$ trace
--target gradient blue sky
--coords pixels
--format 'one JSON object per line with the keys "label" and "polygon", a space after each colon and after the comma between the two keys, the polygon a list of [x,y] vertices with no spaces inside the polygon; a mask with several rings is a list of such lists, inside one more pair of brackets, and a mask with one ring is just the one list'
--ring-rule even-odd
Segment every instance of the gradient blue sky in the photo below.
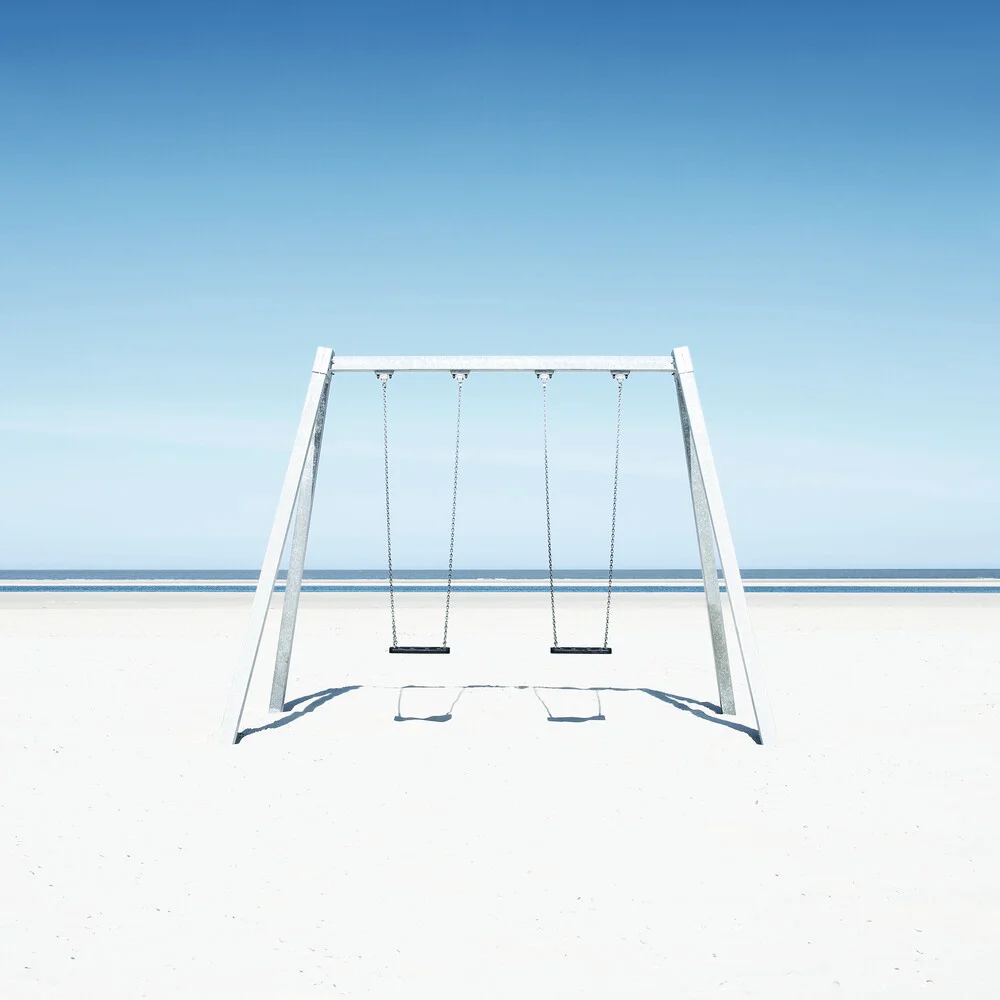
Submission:
{"label": "gradient blue sky", "polygon": [[[748,566],[1000,566],[1000,12],[991,4],[386,4],[41,4],[0,6],[0,563],[5,567],[251,567],[259,563],[316,345],[346,353],[664,353],[683,343],[692,348],[741,560]],[[457,563],[467,567],[544,565],[538,388],[531,376],[470,379]],[[694,566],[696,561],[671,382],[637,375],[627,385],[619,565]],[[310,562],[318,567],[382,564],[379,393],[373,376],[336,379]],[[560,376],[552,386],[556,563],[599,566],[605,559],[614,388],[609,378]],[[447,378],[413,376],[392,382],[397,563],[437,567],[445,560],[453,386]]]}

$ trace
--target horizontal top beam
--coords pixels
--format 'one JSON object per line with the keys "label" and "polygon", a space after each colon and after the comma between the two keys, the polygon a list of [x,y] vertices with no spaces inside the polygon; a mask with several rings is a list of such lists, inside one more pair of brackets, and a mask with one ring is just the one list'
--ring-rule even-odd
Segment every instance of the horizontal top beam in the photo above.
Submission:
{"label": "horizontal top beam", "polygon": [[331,363],[331,372],[421,371],[506,372],[568,371],[573,372],[648,371],[673,373],[675,369],[671,355],[659,356],[471,356],[333,356]]}

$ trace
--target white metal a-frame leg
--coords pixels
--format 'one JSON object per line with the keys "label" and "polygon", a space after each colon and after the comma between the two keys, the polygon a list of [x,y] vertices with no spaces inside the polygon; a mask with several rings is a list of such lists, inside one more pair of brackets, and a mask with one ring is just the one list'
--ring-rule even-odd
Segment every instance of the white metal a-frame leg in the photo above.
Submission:
{"label": "white metal a-frame leg", "polygon": [[692,442],[690,422],[679,380],[677,380],[677,392],[686,462],[689,479],[693,511],[713,649],[720,707],[723,714],[735,715],[735,707],[721,595],[718,579],[715,544],[709,505],[699,461]]}
{"label": "white metal a-frame leg", "polygon": [[233,677],[220,734],[225,743],[238,742],[243,713],[280,564],[294,516],[295,524],[270,700],[271,712],[283,709],[305,559],[331,374],[339,372],[416,371],[506,371],[510,372],[623,371],[672,373],[675,379],[699,552],[704,582],[721,710],[728,715],[735,711],[730,670],[730,660],[716,564],[716,550],[725,582],[737,642],[761,743],[774,743],[775,729],[744,592],[688,349],[678,347],[671,356],[526,357],[455,356],[443,357],[334,357],[331,349],[318,349],[304,406],[265,555],[240,656]]}
{"label": "white metal a-frame leg", "polygon": [[286,583],[269,708],[271,712],[282,712],[284,708],[290,662],[303,576],[322,441],[330,383],[328,379],[321,395],[313,433],[299,486]]}
{"label": "white metal a-frame leg", "polygon": [[[230,744],[237,742],[240,724],[274,589],[308,455],[311,449],[318,460],[316,437],[321,411],[325,414],[325,404],[331,376],[332,349],[320,348],[316,354],[303,409],[257,585],[241,653],[234,672],[221,728],[221,739]],[[304,560],[312,491],[310,486],[310,507],[303,524],[301,556]],[[297,592],[289,607],[297,610]],[[291,617],[292,629],[295,615],[293,610]]]}
{"label": "white metal a-frame leg", "polygon": [[726,658],[724,625],[722,620],[714,553],[708,561],[705,543],[705,507],[711,522],[724,578],[738,645],[761,743],[769,744],[775,741],[776,733],[769,700],[747,605],[745,593],[712,453],[689,350],[679,347],[673,352],[674,370],[682,422],[689,459],[689,473],[715,655],[717,675],[720,679],[720,699],[724,700],[722,677],[729,683],[728,698],[732,704],[732,693],[727,662],[720,670],[720,655]]}

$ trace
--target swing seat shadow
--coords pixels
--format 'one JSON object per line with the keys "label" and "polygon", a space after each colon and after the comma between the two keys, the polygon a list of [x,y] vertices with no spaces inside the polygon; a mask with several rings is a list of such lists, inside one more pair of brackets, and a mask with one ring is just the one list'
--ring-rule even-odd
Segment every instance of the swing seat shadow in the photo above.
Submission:
{"label": "swing seat shadow", "polygon": [[[548,722],[565,723],[606,722],[600,698],[602,692],[641,693],[675,709],[689,714],[702,721],[721,726],[748,737],[756,743],[760,743],[760,736],[756,729],[721,714],[721,708],[716,704],[652,688],[600,686],[591,687],[470,684],[461,686],[446,712],[426,715],[404,714],[402,710],[402,696],[404,690],[444,690],[430,685],[406,685],[400,688],[394,721],[444,723],[452,721],[454,710],[466,690],[531,690],[545,709]],[[363,684],[321,690],[286,703],[285,709],[289,714],[270,723],[241,731],[237,740],[269,730],[274,730],[293,723],[346,693],[363,689]],[[589,715],[554,715],[538,691],[593,692],[597,700],[597,712]]]}
{"label": "swing seat shadow", "polygon": [[[589,689],[582,689],[559,687],[533,687],[532,691],[546,712],[548,722],[561,723],[581,723],[607,720],[602,710],[600,695],[600,689],[593,688]],[[596,702],[596,712],[589,715],[554,715],[549,703],[539,694],[540,689],[549,692],[554,692],[570,690],[577,691],[587,690],[593,692]]]}
{"label": "swing seat shadow", "polygon": [[392,721],[399,722],[423,722],[442,723],[451,721],[454,718],[451,712],[442,715],[420,716],[405,716],[397,714]]}
{"label": "swing seat shadow", "polygon": [[404,691],[411,690],[445,690],[441,688],[435,688],[431,686],[417,685],[405,685],[399,689],[399,695],[397,701],[397,710],[393,721],[400,722],[425,722],[442,723],[451,721],[453,717],[453,710],[465,691],[465,687],[461,687],[445,713],[428,715],[414,715],[404,714],[402,704]]}

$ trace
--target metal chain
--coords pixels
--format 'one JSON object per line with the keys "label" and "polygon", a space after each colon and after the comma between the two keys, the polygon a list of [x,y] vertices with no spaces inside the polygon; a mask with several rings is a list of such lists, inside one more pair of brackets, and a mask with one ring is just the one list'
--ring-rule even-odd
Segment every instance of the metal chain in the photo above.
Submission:
{"label": "metal chain", "polygon": [[375,373],[382,383],[384,464],[385,492],[386,530],[388,565],[388,581],[390,605],[392,632],[392,646],[397,647],[397,630],[394,600],[394,588],[392,558],[391,533],[388,434],[387,401],[387,384],[392,373],[379,372]]}
{"label": "metal chain", "polygon": [[623,388],[624,381],[628,376],[627,372],[612,372],[617,384],[617,412],[613,496],[611,522],[608,585],[603,648],[608,647],[612,590],[618,488]]}
{"label": "metal chain", "polygon": [[462,389],[467,373],[463,372],[453,372],[453,377],[458,381],[456,428],[453,483],[450,537],[444,622],[442,646],[447,646],[448,628],[452,587],[454,547],[457,509],[457,496],[459,469]]}
{"label": "metal chain", "polygon": [[538,372],[537,376],[541,382],[542,390],[544,470],[545,489],[546,522],[551,613],[553,638],[553,647],[558,646],[554,589],[550,497],[549,466],[547,439],[547,385],[552,373]]}

